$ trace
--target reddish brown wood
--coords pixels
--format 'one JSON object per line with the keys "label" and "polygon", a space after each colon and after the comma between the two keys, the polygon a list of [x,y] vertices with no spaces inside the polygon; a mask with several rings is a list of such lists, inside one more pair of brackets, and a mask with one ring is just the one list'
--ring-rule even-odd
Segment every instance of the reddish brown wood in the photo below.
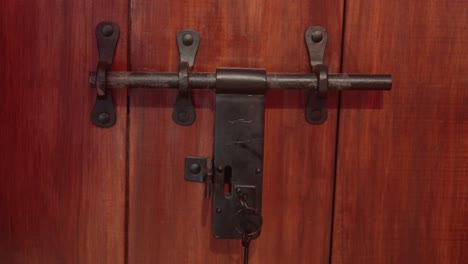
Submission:
{"label": "reddish brown wood", "polygon": [[3,0],[0,9],[0,83],[2,94],[0,101],[0,144],[2,151],[0,158],[0,263],[124,263],[125,172],[126,92],[122,91],[114,93],[119,121],[115,127],[108,129],[95,128],[89,120],[96,93],[90,89],[87,80],[88,72],[95,69],[97,62],[97,51],[94,30],[96,24],[103,20],[112,20],[120,24],[123,29],[113,69],[126,70],[126,34],[128,5],[126,1],[114,1],[111,5],[104,0],[68,1],[27,1]]}
{"label": "reddish brown wood", "polygon": [[[340,118],[339,148],[332,263],[466,263],[468,256],[468,103],[467,83],[468,61],[466,30],[468,7],[467,1],[398,1],[353,1],[347,5],[344,62],[344,72],[388,72],[394,75],[394,89],[383,96],[381,109],[343,109]],[[362,106],[377,98],[375,94],[363,93],[358,94],[344,93],[342,105],[346,108],[350,105]]]}
{"label": "reddish brown wood", "polygon": [[[195,91],[197,119],[193,127],[176,126],[171,119],[172,107],[176,97],[176,91],[151,91],[142,89],[130,92],[130,136],[129,263],[242,263],[242,248],[239,240],[217,240],[211,237],[211,203],[203,200],[203,185],[185,182],[183,165],[187,155],[212,156],[213,140],[213,93],[206,91]],[[342,1],[299,0],[294,3],[276,0],[200,1],[166,1],[132,0],[131,70],[177,71],[178,58],[175,37],[179,30],[190,28],[197,30],[201,37],[200,47],[195,64],[195,71],[214,71],[216,67],[264,67],[270,72],[309,72],[307,52],[304,41],[304,32],[309,25],[324,25],[330,33],[326,57],[332,71],[337,71],[340,59],[342,12]],[[328,263],[329,256],[334,155],[336,128],[336,111],[332,108],[326,125],[314,126],[305,123],[304,112],[306,94],[301,92],[279,92],[267,94],[263,207],[264,223],[262,236],[252,243],[251,263]]]}

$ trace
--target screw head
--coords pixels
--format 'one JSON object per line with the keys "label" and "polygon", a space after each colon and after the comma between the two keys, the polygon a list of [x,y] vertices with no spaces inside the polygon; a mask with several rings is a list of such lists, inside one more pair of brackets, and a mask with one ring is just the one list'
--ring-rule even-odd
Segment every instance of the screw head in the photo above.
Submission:
{"label": "screw head", "polygon": [[222,209],[220,208],[216,208],[216,212],[217,214],[221,214],[222,213]]}
{"label": "screw head", "polygon": [[193,174],[199,174],[201,171],[201,166],[199,164],[195,163],[191,165],[190,168],[190,172]]}
{"label": "screw head", "polygon": [[110,120],[110,114],[106,112],[103,112],[98,115],[98,121],[103,124],[107,124]]}
{"label": "screw head", "polygon": [[312,37],[311,37],[313,42],[315,43],[319,43],[323,38],[323,32],[318,30],[312,33]]}
{"label": "screw head", "polygon": [[187,33],[183,35],[182,40],[182,41],[184,45],[189,46],[193,44],[194,40],[193,36],[191,35],[193,34]]}
{"label": "screw head", "polygon": [[180,121],[187,121],[189,119],[189,115],[188,112],[184,111],[180,111],[182,112],[178,112],[177,116]]}
{"label": "screw head", "polygon": [[108,37],[112,35],[114,31],[113,27],[111,26],[113,25],[104,25],[106,26],[102,27],[101,31],[104,36]]}
{"label": "screw head", "polygon": [[259,174],[263,171],[259,168],[257,168],[256,171],[257,174]]}

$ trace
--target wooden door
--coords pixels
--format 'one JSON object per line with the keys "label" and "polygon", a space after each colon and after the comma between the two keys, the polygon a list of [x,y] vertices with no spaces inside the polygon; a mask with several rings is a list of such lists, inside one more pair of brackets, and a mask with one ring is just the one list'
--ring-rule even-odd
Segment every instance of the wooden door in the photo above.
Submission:
{"label": "wooden door", "polygon": [[[177,126],[171,119],[176,90],[158,91],[141,89],[130,91],[129,107],[129,209],[128,246],[129,263],[242,263],[243,251],[240,240],[217,240],[211,236],[211,203],[203,200],[204,186],[184,181],[184,158],[189,155],[213,157],[214,95],[210,92],[195,91],[194,96],[197,118],[193,126],[185,127]],[[130,58],[132,71],[177,71],[178,55],[175,37],[179,30],[191,28],[199,32],[201,40],[194,71],[212,72],[218,67],[262,67],[271,72],[310,72],[304,40],[304,32],[310,25],[323,25],[329,33],[326,61],[335,73],[339,68],[341,43],[343,1],[298,0],[293,3],[281,0],[195,1],[157,1],[133,0],[131,12]],[[305,92],[273,92],[266,95],[266,107],[263,208],[264,224],[261,237],[251,245],[251,263],[328,263],[329,259],[336,128],[336,94],[331,96],[329,119],[323,126],[313,126],[304,121]]]}
{"label": "wooden door", "polygon": [[218,67],[259,67],[271,72],[310,72],[303,35],[309,25],[321,25],[328,29],[329,39],[325,60],[331,72],[392,73],[395,87],[390,93],[353,92],[329,95],[329,120],[321,126],[310,126],[304,119],[305,91],[268,91],[266,102],[263,208],[264,223],[262,236],[251,245],[251,263],[464,263],[468,257],[468,181],[468,118],[466,30],[468,1],[438,1],[250,0],[225,1],[213,0],[185,1],[134,0],[28,1],[4,0],[0,6],[0,58],[1,112],[0,147],[0,263],[242,263],[241,241],[216,240],[210,235],[211,203],[203,199],[204,186],[184,181],[184,158],[189,155],[212,157],[213,150],[214,95],[208,91],[194,91],[197,119],[193,126],[185,127],[174,124],[171,117],[176,90],[117,90],[113,93],[118,122],[114,127],[107,129],[96,128],[89,119],[96,93],[88,86],[88,73],[96,68],[97,52],[94,31],[97,23],[105,20],[119,23],[121,34],[112,70],[153,71],[177,71],[178,59],[175,37],[178,31],[191,27],[200,33],[201,41],[194,72],[212,72]]}
{"label": "wooden door", "polygon": [[467,48],[468,1],[364,1],[348,1],[346,8],[346,24],[344,44],[343,72],[387,72],[393,74],[394,81],[393,90],[389,93],[343,93],[340,114],[332,262],[342,263],[465,263],[468,259],[468,82],[468,57]]}
{"label": "wooden door", "polygon": [[[96,95],[88,86],[88,72],[96,67],[97,57],[96,41],[93,33],[97,23],[103,20],[117,21],[124,29],[127,24],[127,1],[117,0],[110,6],[106,0],[59,1],[17,1],[11,0],[0,3],[0,87],[2,95],[0,101],[0,145],[2,150],[0,161],[0,263],[124,263],[125,241],[125,220],[126,122],[120,122],[111,129],[97,129],[90,121],[90,114]],[[127,70],[127,32],[123,30],[114,62],[113,70]],[[115,91],[114,97],[118,119],[124,120],[127,112],[126,91]]]}

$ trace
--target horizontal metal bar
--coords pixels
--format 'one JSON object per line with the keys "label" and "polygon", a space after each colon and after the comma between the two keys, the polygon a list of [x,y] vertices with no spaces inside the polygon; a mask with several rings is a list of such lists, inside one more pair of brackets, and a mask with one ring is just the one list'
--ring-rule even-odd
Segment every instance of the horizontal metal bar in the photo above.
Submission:
{"label": "horizontal metal bar", "polygon": [[[137,72],[107,72],[107,87],[112,88],[178,88],[178,73]],[[336,90],[390,90],[392,86],[392,79],[391,75],[353,74],[329,74],[329,88]],[[315,74],[311,73],[267,73],[267,85],[269,89],[312,89],[317,87],[317,78]],[[215,89],[216,83],[216,73],[200,73],[194,72],[190,74],[189,83],[191,88],[196,89]],[[89,81],[94,88],[96,73],[91,71]]]}

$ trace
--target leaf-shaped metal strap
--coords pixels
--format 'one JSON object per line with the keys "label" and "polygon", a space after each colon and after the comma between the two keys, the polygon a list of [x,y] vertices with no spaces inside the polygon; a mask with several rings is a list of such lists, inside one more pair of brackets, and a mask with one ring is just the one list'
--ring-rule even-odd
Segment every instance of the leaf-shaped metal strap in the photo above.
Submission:
{"label": "leaf-shaped metal strap", "polygon": [[327,108],[328,78],[328,67],[323,64],[323,60],[328,38],[328,35],[324,27],[318,26],[313,26],[308,28],[305,34],[305,39],[309,54],[310,63],[312,70],[317,75],[317,84],[316,89],[309,90],[307,105],[305,111],[305,116],[307,121],[312,124],[321,124],[325,122],[327,118]]}
{"label": "leaf-shaped metal strap", "polygon": [[110,90],[107,90],[107,72],[111,67],[120,33],[119,25],[111,22],[100,22],[96,28],[96,34],[99,56],[99,60],[97,68],[95,83],[96,92],[97,96],[95,105],[92,112],[91,119],[94,124],[99,127],[105,128],[113,126],[115,124],[116,120],[115,108]]}
{"label": "leaf-shaped metal strap", "polygon": [[196,116],[192,99],[190,86],[189,84],[190,72],[193,67],[200,40],[198,33],[192,30],[183,30],[177,34],[177,43],[180,57],[179,70],[179,91],[178,96],[174,105],[174,108],[172,116],[174,122],[183,126],[188,126],[194,123]]}

